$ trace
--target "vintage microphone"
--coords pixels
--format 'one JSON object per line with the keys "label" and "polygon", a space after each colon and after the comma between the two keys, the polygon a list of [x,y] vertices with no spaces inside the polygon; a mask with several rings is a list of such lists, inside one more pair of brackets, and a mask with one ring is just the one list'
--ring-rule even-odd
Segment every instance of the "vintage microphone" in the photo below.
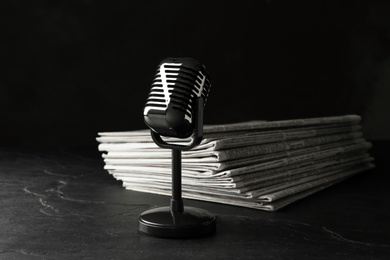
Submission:
{"label": "vintage microphone", "polygon": [[[140,232],[156,236],[174,238],[185,238],[205,236],[215,232],[215,215],[205,210],[192,207],[184,207],[182,198],[181,181],[181,151],[191,149],[201,142],[203,134],[203,110],[211,84],[210,77],[204,66],[192,58],[167,58],[159,64],[144,110],[144,121],[151,129],[151,135],[155,143],[162,148],[172,149],[172,195],[170,207],[163,207],[147,210],[140,215],[138,228]],[[163,137],[173,137],[177,140],[184,141],[191,137],[191,141],[183,145],[182,142],[167,142]]]}

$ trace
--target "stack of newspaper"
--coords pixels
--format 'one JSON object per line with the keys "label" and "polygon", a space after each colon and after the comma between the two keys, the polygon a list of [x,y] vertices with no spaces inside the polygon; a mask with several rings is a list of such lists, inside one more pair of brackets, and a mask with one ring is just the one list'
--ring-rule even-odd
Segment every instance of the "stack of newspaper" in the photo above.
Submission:
{"label": "stack of newspaper", "polygon": [[[255,121],[222,125],[204,125],[204,138],[200,145],[189,151],[182,151],[182,187],[183,197],[266,210],[274,211],[350,177],[373,167],[373,158],[368,154],[371,144],[364,139],[360,126],[361,117],[356,115],[276,121]],[[122,132],[101,132],[97,138],[105,164],[105,169],[118,180],[122,181],[125,188],[130,190],[167,195],[171,195],[171,150],[160,148],[152,141],[149,130]],[[190,140],[169,138],[165,140],[172,143],[189,142]]]}

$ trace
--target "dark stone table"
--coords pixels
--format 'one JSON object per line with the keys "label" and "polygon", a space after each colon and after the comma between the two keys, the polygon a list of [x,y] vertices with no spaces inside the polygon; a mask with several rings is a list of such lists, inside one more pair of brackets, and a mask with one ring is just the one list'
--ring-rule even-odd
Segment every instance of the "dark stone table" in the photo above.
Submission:
{"label": "dark stone table", "polygon": [[152,207],[169,205],[169,197],[129,191],[125,190],[119,181],[114,180],[103,168],[103,163],[99,153],[95,150],[67,149],[58,150],[30,149],[0,149],[0,200],[1,204],[0,225],[0,259],[185,259],[390,259],[390,199],[389,176],[390,142],[375,142],[372,153],[376,158],[376,168],[311,196],[274,213],[238,207],[191,200],[185,200],[185,205],[199,207],[214,212],[217,216],[217,232],[213,236],[196,239],[162,239],[139,234],[137,230],[137,216],[142,212]]}

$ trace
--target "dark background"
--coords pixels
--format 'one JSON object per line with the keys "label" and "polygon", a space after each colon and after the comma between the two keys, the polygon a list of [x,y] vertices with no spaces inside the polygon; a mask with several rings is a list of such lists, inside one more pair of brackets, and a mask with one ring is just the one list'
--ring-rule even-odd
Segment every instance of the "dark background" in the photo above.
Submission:
{"label": "dark background", "polygon": [[388,1],[290,1],[286,0],[258,1],[74,1],[11,1],[2,1],[0,11],[1,26],[0,53],[1,74],[0,81],[0,146],[96,146],[95,138],[98,131],[119,131],[146,128],[143,122],[143,108],[158,62],[167,57],[193,57],[206,65],[212,77],[213,84],[205,112],[205,124],[225,123],[259,119],[273,120],[351,114],[362,115],[365,134],[368,139],[390,139],[390,105],[390,5]]}

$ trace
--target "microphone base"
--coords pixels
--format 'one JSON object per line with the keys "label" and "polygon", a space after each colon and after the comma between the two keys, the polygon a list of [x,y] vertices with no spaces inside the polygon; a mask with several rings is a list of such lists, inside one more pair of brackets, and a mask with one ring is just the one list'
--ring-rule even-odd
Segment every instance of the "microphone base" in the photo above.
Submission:
{"label": "microphone base", "polygon": [[191,238],[207,236],[213,234],[216,228],[216,216],[208,211],[202,209],[191,207],[184,207],[184,212],[177,212],[171,211],[170,207],[161,207],[159,208],[151,209],[144,212],[138,217],[139,221],[138,230],[142,233],[158,237],[173,238]]}

